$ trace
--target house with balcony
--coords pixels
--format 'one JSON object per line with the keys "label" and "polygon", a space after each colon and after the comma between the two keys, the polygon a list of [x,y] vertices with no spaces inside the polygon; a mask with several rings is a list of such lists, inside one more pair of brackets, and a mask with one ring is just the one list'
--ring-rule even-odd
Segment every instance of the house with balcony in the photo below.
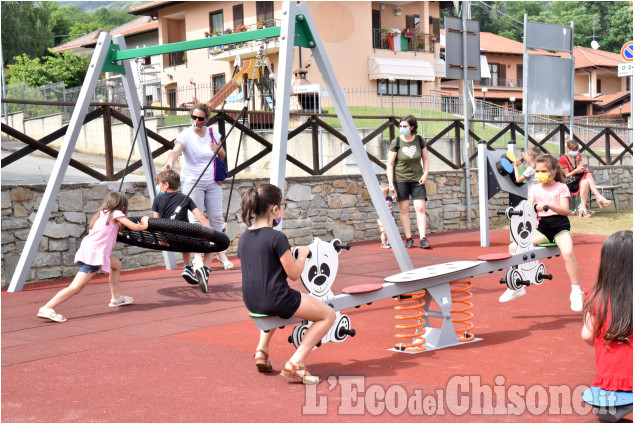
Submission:
{"label": "house with balcony", "polygon": [[[406,2],[383,2],[367,1],[345,2],[320,2],[307,3],[341,87],[374,90],[377,97],[386,94],[397,96],[425,95],[440,89],[441,75],[439,71],[439,24],[440,8],[451,6],[451,2],[418,1]],[[274,1],[237,2],[209,1],[186,2],[178,1],[155,1],[131,9],[129,13],[150,17],[158,22],[159,43],[164,44],[197,39],[240,30],[252,30],[261,26],[280,26],[282,2]],[[161,55],[160,84],[166,88],[165,102],[172,107],[191,104],[196,101],[209,102],[225,86],[238,80],[235,74],[242,75],[241,68],[236,65],[238,57],[243,64],[256,56],[260,43],[256,41],[235,45],[230,45]],[[310,49],[295,46],[293,62],[294,75],[302,77],[304,84],[318,85],[324,88],[319,70],[313,65]],[[276,73],[280,43],[276,37],[267,43],[267,70],[263,80]],[[258,89],[269,90],[268,96],[274,92],[271,84],[260,84]],[[199,88],[196,93],[179,89],[190,84]]]}

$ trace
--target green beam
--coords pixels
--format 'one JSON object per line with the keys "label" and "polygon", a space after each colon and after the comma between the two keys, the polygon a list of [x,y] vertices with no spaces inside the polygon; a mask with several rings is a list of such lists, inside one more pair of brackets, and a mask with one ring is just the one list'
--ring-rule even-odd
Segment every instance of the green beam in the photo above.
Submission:
{"label": "green beam", "polygon": [[207,48],[222,45],[232,44],[280,36],[281,27],[271,27],[262,29],[211,37],[195,40],[178,42],[155,46],[113,52],[110,59],[114,62],[129,59],[178,52]]}

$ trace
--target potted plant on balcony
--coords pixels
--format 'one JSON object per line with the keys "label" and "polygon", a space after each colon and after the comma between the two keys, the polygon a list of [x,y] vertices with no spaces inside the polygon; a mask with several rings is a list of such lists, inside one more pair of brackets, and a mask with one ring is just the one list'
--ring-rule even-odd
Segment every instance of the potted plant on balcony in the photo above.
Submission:
{"label": "potted plant on balcony", "polygon": [[247,27],[244,25],[239,25],[235,30],[236,33],[246,32],[247,31]]}
{"label": "potted plant on balcony", "polygon": [[392,28],[387,32],[389,33],[388,42],[390,50],[397,51],[401,51],[401,31],[397,29],[393,28]]}
{"label": "potted plant on balcony", "polygon": [[262,29],[264,26],[264,19],[259,19],[257,22],[257,29]]}
{"label": "potted plant on balcony", "polygon": [[213,36],[217,36],[221,35],[221,31],[218,29],[214,29],[211,34]]}
{"label": "potted plant on balcony", "polygon": [[204,34],[205,37],[209,37],[210,35],[211,34],[207,31],[205,31]]}
{"label": "potted plant on balcony", "polygon": [[409,28],[406,28],[402,33],[404,37],[409,38],[415,37],[414,36],[415,34],[413,30]]}
{"label": "potted plant on balcony", "polygon": [[388,30],[384,28],[381,28],[378,30],[380,35],[380,39],[382,42],[387,41],[389,33],[389,31]]}
{"label": "potted plant on balcony", "polygon": [[[226,35],[232,34],[235,32],[230,28],[229,28],[224,31],[225,36]],[[226,46],[229,49],[233,49],[235,48],[235,44],[231,44]]]}

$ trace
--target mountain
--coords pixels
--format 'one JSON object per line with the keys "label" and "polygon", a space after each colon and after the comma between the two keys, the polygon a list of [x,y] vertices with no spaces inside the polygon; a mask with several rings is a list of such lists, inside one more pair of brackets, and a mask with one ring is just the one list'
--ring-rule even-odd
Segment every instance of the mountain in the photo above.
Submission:
{"label": "mountain", "polygon": [[60,7],[71,6],[75,6],[83,11],[91,14],[103,7],[113,10],[122,10],[127,12],[132,8],[144,4],[149,3],[149,1],[59,1],[58,4]]}

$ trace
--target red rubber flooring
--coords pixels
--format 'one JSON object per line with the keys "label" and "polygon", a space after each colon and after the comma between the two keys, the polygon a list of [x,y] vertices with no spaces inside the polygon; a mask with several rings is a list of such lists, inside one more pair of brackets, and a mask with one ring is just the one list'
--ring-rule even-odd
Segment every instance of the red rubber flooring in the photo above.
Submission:
{"label": "red rubber flooring", "polygon": [[[310,371],[324,379],[316,388],[290,382],[277,374],[294,350],[287,340],[293,327],[278,330],[269,353],[276,373],[258,374],[253,359],[258,334],[242,302],[239,259],[232,257],[237,269],[223,272],[217,261],[211,275],[210,293],[205,294],[184,282],[178,272],[155,268],[122,273],[121,291],[136,298],[134,304],[115,309],[108,307],[109,293],[106,275],[98,275],[84,291],[56,309],[70,320],[60,324],[37,318],[35,313],[55,292],[69,283],[69,279],[27,285],[22,293],[2,293],[2,422],[597,422],[596,416],[579,400],[580,386],[590,384],[595,374],[594,351],[580,339],[581,315],[569,310],[569,284],[561,257],[544,261],[554,280],[529,288],[526,296],[502,305],[497,299],[505,288],[497,282],[503,271],[473,278],[474,332],[481,341],[418,354],[405,354],[386,350],[395,344],[395,300],[389,299],[347,311],[358,334],[341,343],[328,343],[315,350],[307,360]],[[410,249],[409,253],[416,267],[462,259],[473,260],[480,254],[507,251],[508,232],[494,229],[491,234],[492,247],[480,248],[478,230],[431,235],[432,250]],[[379,242],[354,244],[350,251],[342,251],[334,292],[353,284],[382,282],[384,277],[400,272],[391,251],[379,249]],[[575,235],[575,252],[579,262],[583,291],[591,288],[597,272],[602,235]]]}

